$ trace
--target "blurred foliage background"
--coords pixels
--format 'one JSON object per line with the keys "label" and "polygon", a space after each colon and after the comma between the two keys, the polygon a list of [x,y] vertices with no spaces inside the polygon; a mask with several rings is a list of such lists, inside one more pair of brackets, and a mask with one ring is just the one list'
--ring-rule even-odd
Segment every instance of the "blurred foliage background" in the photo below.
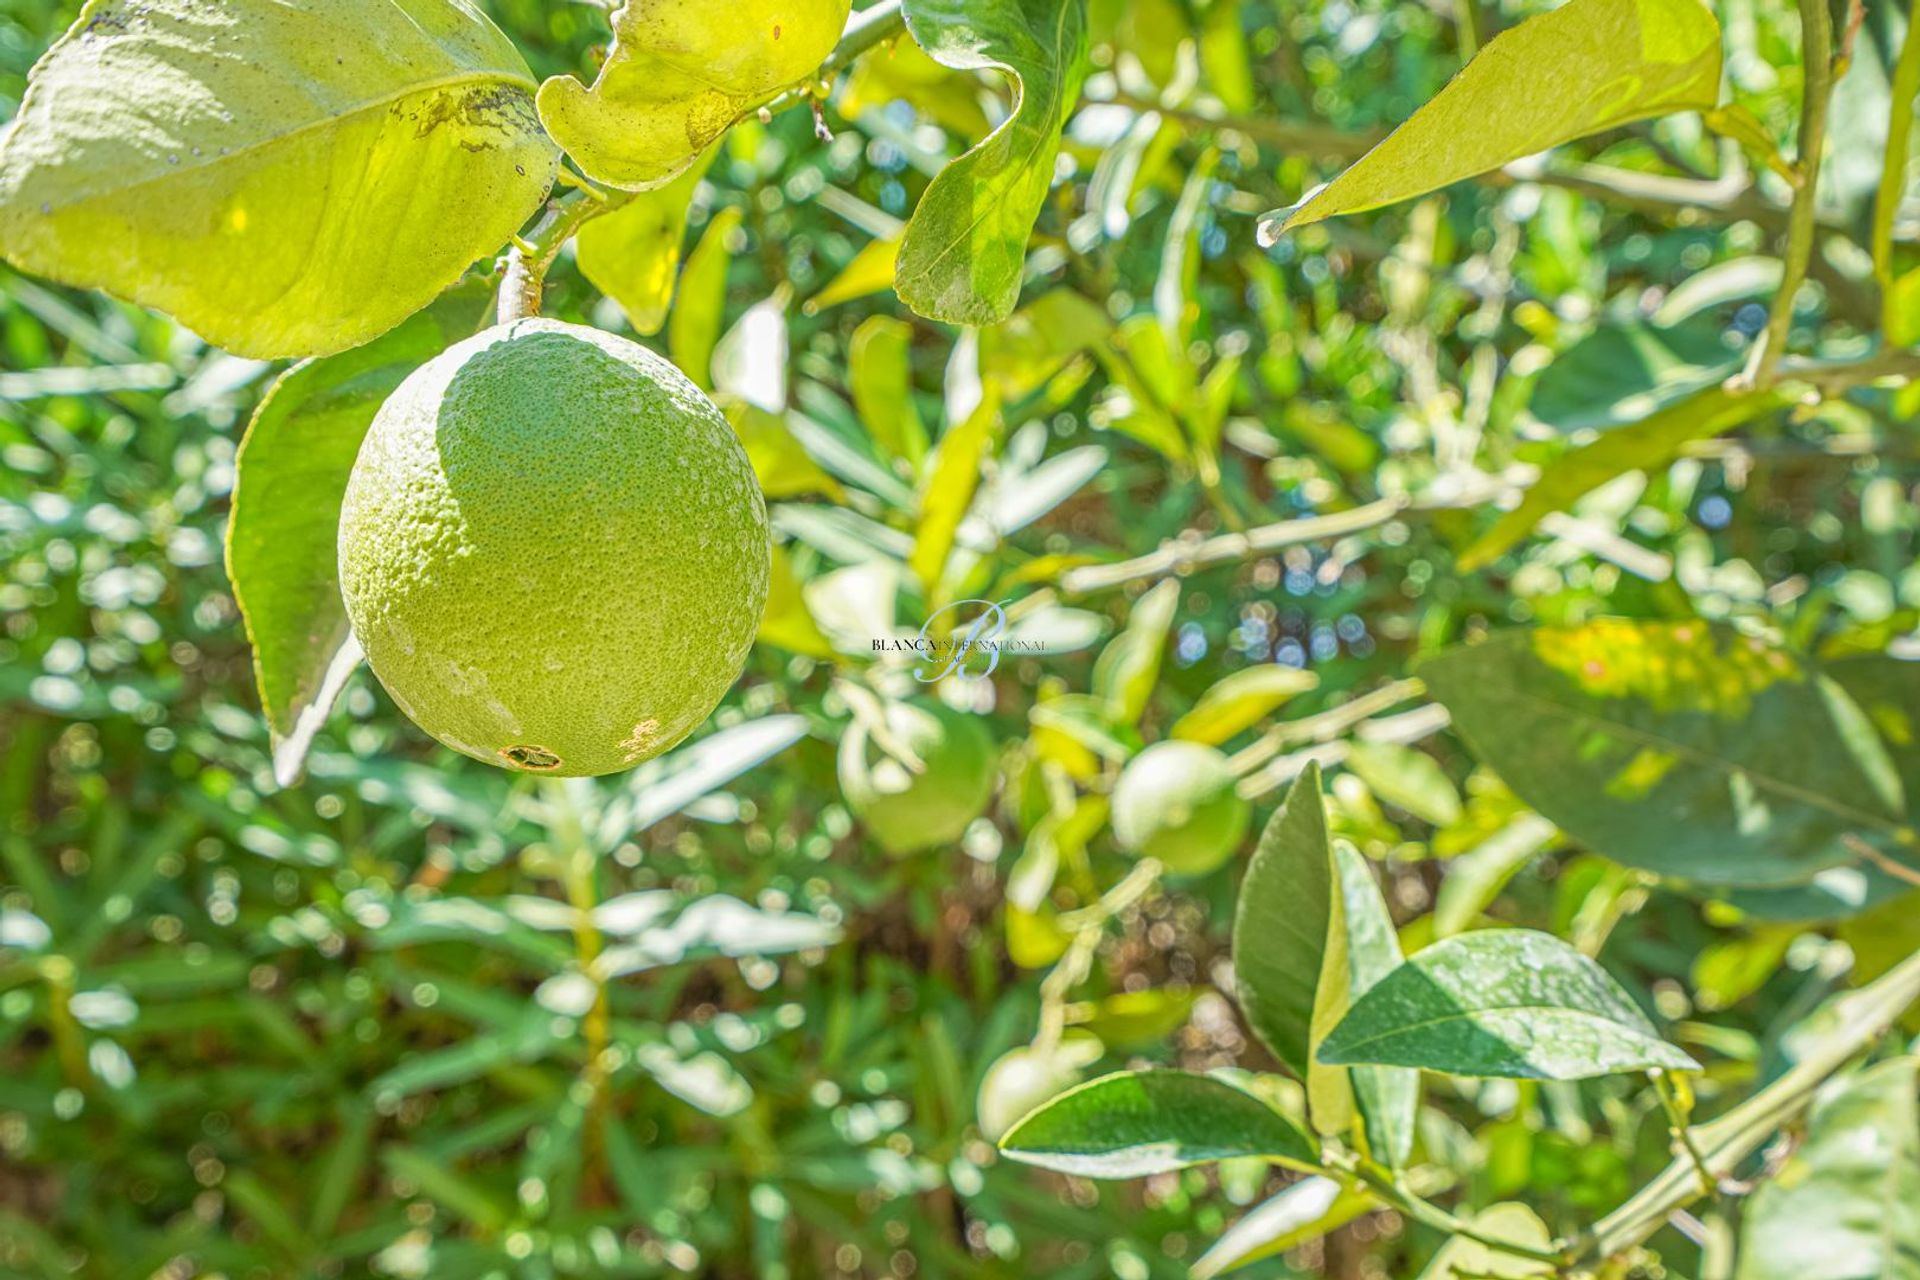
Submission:
{"label": "blurred foliage background", "polygon": [[[1396,681],[1414,655],[1509,623],[1699,617],[1774,629],[1805,650],[1881,649],[1920,620],[1910,401],[1873,390],[1781,412],[1595,491],[1506,557],[1467,573],[1458,555],[1493,516],[1476,506],[1586,429],[1737,360],[1764,323],[1784,188],[1686,116],[1615,131],[1556,156],[1550,174],[1508,174],[1256,248],[1253,214],[1291,201],[1437,90],[1476,46],[1543,5],[1507,2],[1103,0],[1094,6],[1095,68],[1035,240],[1023,311],[1004,327],[965,336],[906,314],[858,255],[893,234],[936,167],[1005,107],[1000,84],[947,73],[898,99],[920,68],[882,53],[838,87],[822,141],[802,110],[733,131],[694,194],[687,246],[720,227],[681,283],[676,355],[720,349],[714,380],[782,404],[755,453],[796,590],[709,734],[790,715],[796,742],[691,804],[660,811],[669,770],[548,788],[437,749],[362,672],[321,734],[302,784],[277,789],[221,550],[239,434],[276,368],[212,351],[162,316],[0,272],[0,1274],[82,1276],[1179,1277],[1279,1175],[1236,1165],[1105,1185],[1010,1165],[983,1132],[1074,1076],[1135,1062],[1272,1070],[1219,988],[1238,865],[1140,886],[1106,835],[1070,852],[1031,910],[1008,909],[1048,753],[1107,778],[1112,767],[1034,708],[1096,687],[1095,658],[1157,573],[1071,574],[1188,539],[1419,495],[1414,507],[1183,573],[1130,749],[1159,738],[1222,676],[1274,662],[1318,677],[1229,743],[1275,763],[1258,822],[1304,749],[1331,763],[1335,827],[1377,863],[1408,945],[1492,916],[1569,936],[1645,998],[1708,1069],[1702,1099],[1751,1080],[1793,1018],[1914,943],[1912,899],[1837,923],[1769,922],[1567,846],[1464,754]],[[1007,518],[951,595],[1027,599],[1018,627],[1044,651],[1009,654],[992,679],[938,686],[991,724],[1002,778],[989,813],[948,846],[890,857],[849,817],[835,775],[848,671],[898,681],[908,660],[837,654],[822,632],[919,628],[932,601],[887,565],[910,530],[900,474],[844,447],[873,405],[906,406],[934,434],[982,378],[999,386],[1008,437],[985,468]],[[1666,1130],[1648,1091],[1614,1079],[1576,1086],[1456,1081],[1429,1089],[1420,1150],[1463,1204],[1519,1197],[1561,1227],[1608,1209],[1667,1160]],[[1879,168],[1902,5],[1872,4],[1836,102],[1822,240],[1797,335],[1834,357],[1862,353],[1877,316],[1860,249]],[[1797,24],[1776,0],[1722,0],[1730,95],[1785,138],[1798,113]],[[1246,1275],[1411,1276],[1440,1237],[1382,1212],[1254,1264]],[[590,3],[489,2],[539,75],[591,71],[607,17]],[[72,2],[0,0],[0,117],[18,105],[28,66],[76,15]],[[565,262],[553,274],[548,313],[622,330],[626,317]],[[1627,174],[1718,181],[1741,195],[1712,210],[1642,196]],[[988,1071],[1035,1036],[1045,1006],[1060,1010],[1071,1052]],[[1698,1245],[1667,1230],[1643,1275],[1698,1275]],[[872,343],[904,343],[908,385],[888,386]],[[1621,326],[1658,326],[1662,352],[1618,345]],[[1377,710],[1362,749],[1342,735]]]}

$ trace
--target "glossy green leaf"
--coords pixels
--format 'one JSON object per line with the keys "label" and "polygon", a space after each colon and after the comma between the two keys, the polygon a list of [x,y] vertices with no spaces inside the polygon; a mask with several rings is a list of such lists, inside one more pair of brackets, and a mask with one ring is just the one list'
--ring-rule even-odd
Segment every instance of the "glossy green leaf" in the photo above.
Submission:
{"label": "glossy green leaf", "polygon": [[[1190,1273],[1192,1280],[1206,1280],[1319,1239],[1379,1207],[1379,1201],[1367,1191],[1351,1188],[1327,1177],[1312,1176],[1291,1184],[1242,1216],[1196,1261]],[[1231,7],[1221,2],[1216,8]]]}
{"label": "glossy green leaf", "polygon": [[171,314],[210,341],[239,354],[261,357],[328,354],[366,343],[430,302],[478,259],[498,250],[547,195],[557,160],[533,113],[531,74],[513,45],[468,0],[351,0],[301,5],[255,0],[212,5],[189,0],[97,0],[36,66],[26,98],[0,149],[0,252],[18,267],[76,285],[97,287]]}
{"label": "glossy green leaf", "polygon": [[1356,1103],[1373,1157],[1391,1166],[1403,1163],[1411,1149],[1418,1085],[1417,1074],[1390,1068],[1337,1068],[1315,1061],[1315,1047],[1358,997],[1400,965],[1401,956],[1392,921],[1365,859],[1349,846],[1329,842],[1319,766],[1310,762],[1261,836],[1242,884],[1232,933],[1236,992],[1251,1028],[1308,1086],[1311,1119],[1319,1133],[1343,1133],[1353,1121]]}
{"label": "glossy green leaf", "polygon": [[989,324],[1005,319],[1015,308],[1024,271],[1027,242],[1052,182],[1061,135],[1087,70],[1086,0],[904,0],[908,32],[938,64],[962,71],[991,70],[1006,74],[1014,88],[1014,111],[976,147],[943,169],[925,191],[908,224],[899,252],[895,284],[899,298],[921,316],[961,324]]}
{"label": "glossy green leaf", "polygon": [[1507,513],[1463,552],[1458,563],[1464,572],[1483,567],[1519,543],[1549,514],[1568,510],[1582,496],[1628,471],[1662,469],[1677,459],[1686,444],[1725,433],[1785,404],[1785,397],[1771,393],[1735,394],[1716,384],[1676,402],[1631,425],[1614,429],[1550,462],[1525,493],[1520,504]]}
{"label": "glossy green leaf", "polygon": [[1712,108],[1718,100],[1721,61],[1720,30],[1713,13],[1697,0],[1574,0],[1498,35],[1445,88],[1364,157],[1294,207],[1265,215],[1258,230],[1263,244],[1272,244],[1288,230],[1338,215],[1372,209],[1429,192],[1573,140],[1652,116]]}
{"label": "glossy green leaf", "polygon": [[1915,1106],[1920,1083],[1920,1060],[1905,1056],[1832,1080],[1818,1093],[1808,1116],[1806,1137],[1772,1179],[1759,1186],[1744,1212],[1738,1280],[1920,1280],[1920,1109]]}
{"label": "glossy green leaf", "polygon": [[1236,995],[1250,1028],[1304,1082],[1310,1073],[1314,996],[1328,946],[1334,875],[1319,765],[1310,761],[1262,832],[1241,885],[1235,913],[1232,942]]}
{"label": "glossy green leaf", "polygon": [[1227,675],[1206,690],[1187,713],[1180,717],[1168,730],[1171,737],[1217,745],[1259,724],[1273,711],[1293,697],[1316,687],[1319,679],[1311,672],[1281,664],[1272,663],[1249,667]]}
{"label": "glossy green leaf", "polygon": [[611,212],[586,222],[575,236],[576,262],[590,283],[619,304],[637,333],[656,334],[666,321],[675,286],[691,200],[712,154],[711,149],[689,169],[665,186],[637,195]]}
{"label": "glossy green leaf", "polygon": [[[1553,1264],[1492,1248],[1477,1240],[1455,1235],[1444,1244],[1420,1275],[1419,1280],[1530,1280],[1535,1277],[1551,1277],[1557,1274]],[[1534,1211],[1523,1204],[1509,1202],[1494,1205],[1474,1216],[1469,1224],[1477,1236],[1543,1250],[1551,1248],[1551,1232]]]}
{"label": "glossy green leaf", "polygon": [[833,49],[847,21],[850,0],[745,0],[729,6],[722,21],[700,0],[629,0],[612,14],[614,41],[591,87],[568,75],[549,78],[538,90],[538,114],[549,132],[591,179],[637,191],[661,186],[679,175],[741,115],[784,88],[805,81]]}
{"label": "glossy green leaf", "polygon": [[1856,861],[1846,839],[1893,840],[1905,825],[1903,796],[1883,746],[1856,702],[1803,661],[1764,643],[1698,622],[1670,624],[1606,619],[1579,626],[1506,631],[1479,645],[1446,650],[1417,668],[1468,744],[1521,799],[1576,840],[1621,863],[1707,884],[1759,885],[1801,882],[1825,868]]}
{"label": "glossy green leaf", "polygon": [[1135,1178],[1224,1159],[1251,1157],[1308,1169],[1316,1157],[1313,1145],[1299,1129],[1260,1099],[1215,1077],[1170,1070],[1116,1073],[1082,1085],[1053,1099],[1016,1124],[1000,1142],[1001,1151],[1014,1159],[1064,1173],[1103,1178]]}
{"label": "glossy green leaf", "polygon": [[1552,936],[1528,930],[1500,929],[1468,933],[1433,945],[1417,953],[1355,1001],[1343,1021],[1318,1045],[1317,1058],[1324,1063],[1383,1063],[1461,1075],[1564,1080],[1646,1069],[1697,1070],[1699,1066],[1683,1052],[1659,1039],[1650,1022],[1618,984],[1592,960]]}
{"label": "glossy green leaf", "polygon": [[273,743],[275,778],[286,787],[298,777],[310,743],[361,656],[351,639],[337,578],[337,526],[341,499],[362,439],[383,401],[416,367],[479,328],[489,302],[483,290],[460,290],[363,348],[300,363],[279,377],[255,413],[238,454],[232,512],[227,531],[227,569],[252,647],[256,683]]}

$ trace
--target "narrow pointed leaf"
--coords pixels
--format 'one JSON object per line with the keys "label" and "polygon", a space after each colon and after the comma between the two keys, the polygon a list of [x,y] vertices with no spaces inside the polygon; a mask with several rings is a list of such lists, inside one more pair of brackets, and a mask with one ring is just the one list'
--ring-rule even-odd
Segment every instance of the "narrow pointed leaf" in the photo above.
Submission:
{"label": "narrow pointed leaf", "polygon": [[1001,1150],[1016,1160],[1061,1172],[1100,1178],[1134,1178],[1229,1158],[1252,1157],[1308,1168],[1316,1156],[1309,1138],[1265,1102],[1217,1078],[1178,1071],[1117,1072],[1059,1095],[1023,1119],[1000,1141]]}
{"label": "narrow pointed leaf", "polygon": [[1316,1053],[1321,1062],[1393,1064],[1459,1075],[1538,1079],[1576,1079],[1642,1069],[1698,1070],[1698,1063],[1662,1040],[1632,999],[1595,962],[1552,936],[1525,930],[1500,929],[1465,934],[1418,952],[1357,1000],[1340,1024],[1321,1042]]}
{"label": "narrow pointed leaf", "polygon": [[1311,1062],[1311,1027],[1316,989],[1327,944],[1333,875],[1319,764],[1310,761],[1261,835],[1240,888],[1232,940],[1236,994],[1251,1029],[1304,1082]]}
{"label": "narrow pointed leaf", "polygon": [[1574,0],[1528,21],[1495,38],[1445,88],[1357,163],[1294,207],[1265,215],[1258,229],[1262,243],[1271,244],[1288,230],[1342,214],[1367,210],[1420,195],[1573,140],[1652,116],[1709,109],[1717,102],[1721,66],[1720,29],[1711,11],[1697,0]]}

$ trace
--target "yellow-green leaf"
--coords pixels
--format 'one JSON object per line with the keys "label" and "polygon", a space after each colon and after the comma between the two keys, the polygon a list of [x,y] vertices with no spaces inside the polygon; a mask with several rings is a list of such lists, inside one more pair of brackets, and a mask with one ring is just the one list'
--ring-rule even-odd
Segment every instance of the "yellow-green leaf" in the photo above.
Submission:
{"label": "yellow-green leaf", "polygon": [[97,0],[36,66],[16,121],[0,146],[0,252],[18,267],[71,284],[98,288],[169,313],[210,341],[247,356],[322,355],[364,344],[432,301],[477,259],[498,249],[544,199],[557,160],[533,113],[531,75],[512,43],[466,0],[336,0],[323,4],[238,0],[218,5],[181,0]]}
{"label": "yellow-green leaf", "polygon": [[309,743],[361,656],[352,643],[337,578],[337,525],[342,496],[362,439],[385,398],[419,365],[480,327],[488,301],[485,291],[462,289],[365,347],[299,364],[281,376],[258,407],[239,451],[227,545],[227,569],[253,650],[256,681],[273,744],[275,776],[284,787],[296,780]]}
{"label": "yellow-green leaf", "polygon": [[635,196],[621,207],[585,223],[575,237],[577,264],[590,283],[619,304],[635,330],[642,334],[656,334],[665,323],[674,291],[692,195],[712,156],[711,149],[696,164],[667,185]]}
{"label": "yellow-green leaf", "polygon": [[804,304],[803,311],[809,315],[838,304],[892,288],[900,244],[897,238],[872,240],[860,249],[840,272]]}
{"label": "yellow-green leaf", "polygon": [[1456,1235],[1448,1240],[1421,1273],[1420,1280],[1528,1280],[1533,1277],[1549,1277],[1558,1273],[1550,1263],[1490,1247],[1480,1240],[1504,1241],[1541,1251],[1551,1248],[1551,1232],[1533,1210],[1522,1204],[1509,1202],[1493,1205],[1473,1218],[1470,1224],[1478,1240]]}
{"label": "yellow-green leaf", "polygon": [[590,178],[635,191],[664,185],[681,173],[746,110],[812,74],[838,41],[849,14],[849,0],[738,0],[719,11],[701,0],[630,0],[612,13],[614,42],[591,88],[570,76],[554,76],[539,87],[538,110],[545,127]]}
{"label": "yellow-green leaf", "polygon": [[1206,690],[1191,710],[1176,721],[1169,732],[1172,737],[1217,745],[1252,727],[1293,696],[1317,687],[1318,679],[1313,673],[1280,664],[1263,664],[1231,673]]}
{"label": "yellow-green leaf", "polygon": [[1265,215],[1258,230],[1262,244],[1271,244],[1288,230],[1338,215],[1367,210],[1420,195],[1573,140],[1651,116],[1712,108],[1717,100],[1721,61],[1720,30],[1714,15],[1697,0],[1572,0],[1562,7],[1529,20],[1494,39],[1444,89],[1364,157],[1295,206]]}
{"label": "yellow-green leaf", "polygon": [[990,324],[1004,319],[1014,310],[1024,270],[1026,244],[1051,184],[1061,135],[1087,69],[1086,0],[906,0],[903,7],[909,33],[938,64],[958,70],[998,70],[1014,84],[1014,109],[1007,119],[978,145],[941,171],[925,191],[906,228],[896,270],[896,290],[902,301],[923,317],[963,324]]}
{"label": "yellow-green leaf", "polygon": [[854,334],[848,352],[850,389],[863,426],[888,455],[903,459],[917,472],[928,449],[926,429],[913,400],[910,358],[912,326],[891,317],[875,315],[864,320]]}
{"label": "yellow-green leaf", "polygon": [[999,418],[998,407],[991,395],[983,400],[966,420],[949,429],[939,443],[921,499],[920,519],[909,564],[928,593],[936,593],[956,536],[972,500]]}

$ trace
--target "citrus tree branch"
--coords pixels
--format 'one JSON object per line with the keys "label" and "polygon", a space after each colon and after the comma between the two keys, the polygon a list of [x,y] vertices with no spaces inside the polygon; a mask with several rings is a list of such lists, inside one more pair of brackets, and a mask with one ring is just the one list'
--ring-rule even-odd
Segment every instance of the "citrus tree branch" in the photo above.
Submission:
{"label": "citrus tree branch", "polygon": [[1717,1180],[1725,1177],[1808,1105],[1818,1087],[1883,1035],[1920,996],[1920,953],[1916,953],[1870,984],[1839,997],[1829,1008],[1835,1020],[1787,1071],[1720,1118],[1687,1130],[1690,1151],[1677,1159],[1616,1210],[1568,1243],[1566,1256],[1573,1261],[1611,1258],[1645,1241],[1673,1214],[1704,1195],[1702,1171]]}
{"label": "citrus tree branch", "polygon": [[1826,0],[1798,0],[1802,26],[1802,59],[1805,77],[1796,169],[1798,179],[1789,213],[1785,248],[1783,277],[1771,307],[1768,324],[1756,346],[1744,376],[1746,385],[1763,388],[1771,385],[1790,336],[1794,299],[1807,275],[1816,229],[1816,194],[1829,102],[1833,86],[1832,35]]}
{"label": "citrus tree branch", "polygon": [[1875,275],[1881,290],[1883,333],[1893,325],[1891,289],[1893,282],[1892,255],[1895,217],[1905,188],[1907,158],[1914,115],[1913,102],[1920,89],[1920,24],[1910,23],[1891,78],[1890,97],[1892,102],[1883,168],[1874,208],[1871,243]]}

